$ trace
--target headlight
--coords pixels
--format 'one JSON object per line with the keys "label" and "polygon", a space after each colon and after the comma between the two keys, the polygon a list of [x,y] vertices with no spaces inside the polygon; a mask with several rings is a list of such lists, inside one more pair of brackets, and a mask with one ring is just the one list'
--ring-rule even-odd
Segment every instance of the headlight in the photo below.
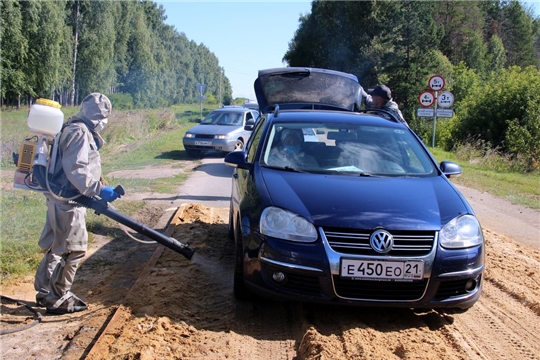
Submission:
{"label": "headlight", "polygon": [[186,133],[185,136],[185,138],[194,138],[195,136],[195,135],[190,133]]}
{"label": "headlight", "polygon": [[268,207],[262,213],[260,221],[260,230],[262,234],[273,237],[298,242],[313,242],[317,240],[317,233],[314,225],[304,218],[294,213],[275,207]]}
{"label": "headlight", "polygon": [[482,231],[480,225],[475,217],[471,215],[463,215],[465,216],[456,217],[443,227],[440,233],[440,241],[442,247],[449,248],[466,248],[482,244],[483,240]]}
{"label": "headlight", "polygon": [[228,136],[226,135],[215,135],[214,138],[217,139],[223,140],[228,138]]}

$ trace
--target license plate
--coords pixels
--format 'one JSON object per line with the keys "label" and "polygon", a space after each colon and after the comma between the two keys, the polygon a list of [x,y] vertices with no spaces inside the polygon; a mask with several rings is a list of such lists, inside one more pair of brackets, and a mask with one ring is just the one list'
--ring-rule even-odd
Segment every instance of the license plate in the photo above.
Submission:
{"label": "license plate", "polygon": [[212,142],[210,141],[195,141],[195,145],[203,146],[207,146],[212,145]]}
{"label": "license plate", "polygon": [[341,266],[341,276],[346,278],[376,280],[423,280],[424,264],[422,261],[390,261],[368,260],[346,259],[342,259]]}

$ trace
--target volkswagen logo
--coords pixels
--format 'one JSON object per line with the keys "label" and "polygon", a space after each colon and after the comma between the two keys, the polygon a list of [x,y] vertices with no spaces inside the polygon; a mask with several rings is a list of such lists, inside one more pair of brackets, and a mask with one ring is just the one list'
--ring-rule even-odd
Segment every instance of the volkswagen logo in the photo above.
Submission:
{"label": "volkswagen logo", "polygon": [[370,237],[370,244],[372,248],[376,251],[380,253],[387,253],[392,250],[394,243],[393,237],[390,233],[385,230],[376,230]]}

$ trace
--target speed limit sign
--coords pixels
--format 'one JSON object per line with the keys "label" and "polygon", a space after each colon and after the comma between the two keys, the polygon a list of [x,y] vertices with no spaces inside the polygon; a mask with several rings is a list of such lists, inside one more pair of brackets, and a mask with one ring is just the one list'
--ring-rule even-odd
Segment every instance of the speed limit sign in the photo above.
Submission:
{"label": "speed limit sign", "polygon": [[428,85],[430,89],[434,91],[438,91],[443,89],[445,85],[445,81],[443,77],[439,75],[433,75],[429,80]]}
{"label": "speed limit sign", "polygon": [[439,106],[444,107],[450,107],[453,105],[454,101],[454,95],[449,91],[443,91],[439,96],[437,100]]}
{"label": "speed limit sign", "polygon": [[433,105],[435,99],[433,93],[432,93],[428,91],[424,91],[419,95],[418,100],[419,102],[422,107],[429,107]]}

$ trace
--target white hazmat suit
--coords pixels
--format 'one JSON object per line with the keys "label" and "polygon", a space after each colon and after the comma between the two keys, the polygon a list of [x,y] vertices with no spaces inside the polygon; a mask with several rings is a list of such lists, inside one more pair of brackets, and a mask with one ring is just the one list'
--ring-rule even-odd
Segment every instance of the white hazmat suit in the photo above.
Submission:
{"label": "white hazmat suit", "polygon": [[[47,308],[47,312],[61,314],[85,310],[88,306],[71,291],[78,265],[86,254],[88,239],[86,227],[86,208],[76,203],[46,193],[47,217],[38,244],[44,252],[44,256],[36,272],[34,286],[37,292],[36,303]],[[69,119],[64,126],[56,144],[58,153],[55,160],[50,181],[62,189],[62,194],[79,193],[89,197],[98,196],[103,197],[104,188],[110,192],[112,187],[106,186],[100,181],[102,173],[99,150],[104,143],[98,132],[105,124],[112,108],[110,100],[104,94],[92,93],[83,99],[79,113]],[[117,194],[107,200],[112,201],[121,196]]]}

